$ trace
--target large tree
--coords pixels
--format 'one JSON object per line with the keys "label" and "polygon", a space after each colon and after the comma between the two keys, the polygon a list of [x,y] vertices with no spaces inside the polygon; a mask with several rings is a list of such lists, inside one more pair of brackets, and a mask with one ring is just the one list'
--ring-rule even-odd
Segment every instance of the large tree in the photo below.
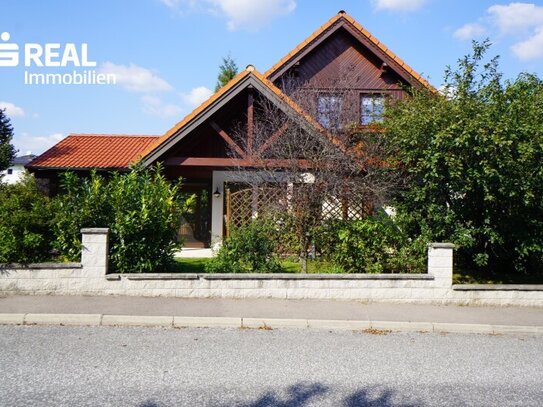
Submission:
{"label": "large tree", "polygon": [[[300,255],[302,271],[306,271],[307,257],[320,226],[327,220],[338,219],[359,219],[371,213],[375,207],[386,203],[401,181],[393,165],[384,162],[383,157],[390,156],[394,147],[379,131],[380,123],[362,127],[358,123],[358,91],[353,90],[351,70],[348,66],[344,71],[340,72],[332,85],[326,83],[328,94],[334,94],[333,98],[318,99],[316,89],[322,88],[324,84],[313,81],[301,86],[295,82],[297,78],[286,78],[284,90],[308,116],[279,107],[264,97],[255,97],[254,116],[250,126],[243,122],[234,134],[236,142],[255,163],[254,171],[248,171],[244,165],[239,168],[241,176],[253,189],[254,214],[261,216],[264,210],[271,211],[278,222],[291,232],[282,234],[281,243],[287,241],[287,235],[292,237],[293,245]],[[232,156],[238,157],[238,150],[232,149]],[[275,208],[270,196],[275,197]],[[309,117],[317,118],[318,123]]]}
{"label": "large tree", "polygon": [[13,136],[13,128],[10,122],[9,118],[5,113],[5,109],[0,109],[0,171],[7,169],[15,156],[16,151],[13,145],[11,144]]}
{"label": "large tree", "polygon": [[543,270],[543,83],[536,75],[522,74],[513,80],[504,81],[498,67],[498,58],[487,60],[485,56],[489,46],[488,42],[474,43],[472,54],[460,59],[456,70],[446,70],[444,92],[436,93],[426,89],[414,90],[412,97],[404,99],[387,110],[385,123],[388,137],[399,146],[398,153],[408,180],[408,188],[397,198],[396,207],[411,218],[410,234],[425,234],[434,241],[451,241],[459,245],[460,266],[490,274],[505,272],[535,273]]}
{"label": "large tree", "polygon": [[237,65],[230,55],[226,55],[228,56],[222,58],[222,63],[219,68],[219,72],[215,89],[216,92],[222,87],[226,85],[229,81],[237,75],[238,69]]}

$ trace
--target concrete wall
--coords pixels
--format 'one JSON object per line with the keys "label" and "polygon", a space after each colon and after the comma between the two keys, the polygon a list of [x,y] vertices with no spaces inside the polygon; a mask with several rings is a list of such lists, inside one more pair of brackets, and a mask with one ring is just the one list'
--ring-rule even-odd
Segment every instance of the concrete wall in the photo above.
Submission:
{"label": "concrete wall", "polygon": [[114,295],[157,296],[194,298],[263,298],[347,300],[388,302],[495,305],[543,306],[543,286],[452,285],[453,245],[445,243],[433,243],[428,250],[428,274],[387,274],[383,275],[361,274],[321,274],[122,274],[107,274],[107,259],[108,241],[107,229],[83,229],[83,249],[81,263],[22,265],[3,266],[0,270],[0,294]]}

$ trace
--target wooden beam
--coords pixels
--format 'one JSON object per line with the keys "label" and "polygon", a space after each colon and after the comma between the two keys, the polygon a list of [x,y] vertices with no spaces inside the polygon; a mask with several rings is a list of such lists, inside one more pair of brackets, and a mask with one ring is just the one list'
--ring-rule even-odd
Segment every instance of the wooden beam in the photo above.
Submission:
{"label": "wooden beam", "polygon": [[210,124],[213,129],[243,158],[247,158],[247,155],[229,135],[214,121],[210,121]]}
{"label": "wooden beam", "polygon": [[283,135],[288,128],[288,123],[284,123],[282,127],[273,134],[272,135],[262,146],[258,149],[257,154],[258,155],[262,154],[265,150],[269,148],[281,135]]}
{"label": "wooden beam", "polygon": [[254,135],[254,102],[253,89],[249,87],[248,91],[248,95],[247,118],[247,147],[249,155],[252,155],[253,151]]}
{"label": "wooden beam", "polygon": [[278,159],[260,160],[228,158],[205,157],[172,157],[165,160],[164,163],[166,166],[183,167],[199,166],[224,167],[253,167],[258,168],[273,167],[277,168],[286,167],[291,167],[294,165],[301,168],[310,168],[311,166],[309,160],[282,160]]}

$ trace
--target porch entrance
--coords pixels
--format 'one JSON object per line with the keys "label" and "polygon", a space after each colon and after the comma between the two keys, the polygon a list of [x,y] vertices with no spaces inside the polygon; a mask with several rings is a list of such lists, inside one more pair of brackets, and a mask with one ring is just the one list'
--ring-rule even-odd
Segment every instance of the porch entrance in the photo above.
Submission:
{"label": "porch entrance", "polygon": [[211,243],[211,183],[193,183],[187,182],[183,187],[183,194],[191,195],[195,194],[196,199],[194,204],[193,211],[187,214],[183,217],[181,226],[179,232],[179,237],[183,239],[183,247],[192,249],[209,248]]}

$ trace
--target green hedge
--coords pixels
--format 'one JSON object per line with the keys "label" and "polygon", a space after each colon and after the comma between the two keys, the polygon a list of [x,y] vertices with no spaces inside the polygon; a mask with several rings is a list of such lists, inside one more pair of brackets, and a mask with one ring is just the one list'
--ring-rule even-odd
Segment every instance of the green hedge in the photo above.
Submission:
{"label": "green hedge", "polygon": [[56,236],[55,246],[67,260],[75,260],[79,258],[81,250],[80,231],[81,227],[110,227],[110,269],[120,273],[165,271],[172,265],[174,252],[181,246],[177,238],[183,213],[190,209],[194,200],[193,196],[185,197],[180,194],[180,183],[174,184],[168,181],[162,173],[161,167],[151,169],[135,168],[128,174],[115,173],[109,180],[93,172],[89,178],[80,178],[72,173],[65,173],[62,177],[63,193],[54,201],[55,215],[52,226]]}
{"label": "green hedge", "polygon": [[54,237],[50,227],[50,220],[52,216],[51,202],[37,187],[35,179],[31,176],[25,176],[21,183],[10,185],[0,183],[0,263],[10,263],[14,262],[23,263],[38,262],[52,259],[52,244]]}

